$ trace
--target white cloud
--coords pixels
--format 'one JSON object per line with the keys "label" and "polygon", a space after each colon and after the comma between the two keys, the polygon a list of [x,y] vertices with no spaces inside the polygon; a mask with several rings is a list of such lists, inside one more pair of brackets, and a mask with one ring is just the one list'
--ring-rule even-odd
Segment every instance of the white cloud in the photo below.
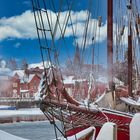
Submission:
{"label": "white cloud", "polygon": [[11,28],[13,27],[7,26],[0,26],[0,40],[3,40],[7,38],[12,38],[10,37],[15,38],[21,38],[21,36],[19,32],[15,29]]}
{"label": "white cloud", "polygon": [[[0,41],[5,40],[3,39],[20,38],[29,39],[33,39],[37,38],[37,35],[35,26],[34,17],[32,12],[28,10],[20,15],[11,17],[9,18],[3,17],[5,18],[0,19]],[[82,10],[77,12],[71,11],[72,26],[70,21],[69,19],[68,25],[65,32],[65,37],[68,37],[73,36],[72,25],[75,32],[76,30],[76,40],[78,44],[79,42],[79,47],[81,44],[82,36],[83,36],[85,28],[85,22],[87,19],[88,11],[85,10],[85,11]],[[95,19],[91,19],[90,17],[88,32],[87,30],[87,35],[89,39],[86,45],[87,46],[91,45],[92,41],[92,38],[95,34],[94,27],[97,23],[98,21]],[[100,42],[106,39],[106,24],[101,27],[100,28],[100,37],[99,39],[97,35],[95,39],[95,40]],[[68,11],[63,11],[65,12],[61,12],[59,21],[61,29],[64,31],[63,24],[64,26],[65,17],[68,17]],[[54,31],[54,29],[56,21],[56,16],[54,12],[49,10],[48,9],[49,17],[51,22],[51,26]],[[42,13],[45,27],[47,29],[49,29],[47,19],[45,13]],[[56,39],[58,39],[60,36],[60,29],[58,24],[55,38]],[[47,32],[47,38],[51,40],[51,36],[49,32]],[[99,32],[99,28],[97,26],[96,31],[97,34]]]}
{"label": "white cloud", "polygon": [[[101,42],[105,40],[107,36],[107,24],[102,25],[104,26],[98,27],[98,20],[94,19],[90,19],[88,28],[87,32],[87,36],[85,47],[89,46],[93,43],[97,42]],[[78,43],[79,47],[83,47],[84,43],[84,40],[83,35],[85,31],[84,28],[85,30],[85,23],[79,23],[76,25],[75,26],[79,25],[77,26],[79,27],[78,30],[77,35],[76,33],[77,38],[75,42]]]}
{"label": "white cloud", "polygon": [[16,48],[19,48],[21,44],[18,42],[14,45]]}
{"label": "white cloud", "polygon": [[21,38],[30,39],[28,38],[32,39],[37,37],[35,27],[33,15],[34,14],[30,12],[32,11],[27,11],[22,14],[18,16],[14,16],[9,18],[5,18],[5,17],[0,20],[0,40],[3,40],[9,38]]}

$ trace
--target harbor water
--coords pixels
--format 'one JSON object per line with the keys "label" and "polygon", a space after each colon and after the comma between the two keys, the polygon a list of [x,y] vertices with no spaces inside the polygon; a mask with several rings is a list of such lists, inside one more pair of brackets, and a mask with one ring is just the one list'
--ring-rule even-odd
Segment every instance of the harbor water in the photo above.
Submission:
{"label": "harbor water", "polygon": [[[41,121],[36,122],[22,122],[18,123],[4,124],[0,124],[0,130],[2,130],[11,134],[24,138],[31,140],[51,140],[55,139],[55,137],[53,125],[52,125],[47,121]],[[57,122],[58,124],[59,126],[59,122]],[[58,134],[59,136],[61,135],[59,134]]]}

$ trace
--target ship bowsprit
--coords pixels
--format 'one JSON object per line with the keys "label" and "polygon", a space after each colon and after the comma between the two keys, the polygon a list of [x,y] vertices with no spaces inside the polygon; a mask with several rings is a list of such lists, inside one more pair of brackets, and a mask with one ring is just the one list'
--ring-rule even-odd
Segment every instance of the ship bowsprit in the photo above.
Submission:
{"label": "ship bowsprit", "polygon": [[121,138],[123,135],[124,140],[128,138],[129,136],[129,125],[131,121],[132,117],[132,115],[131,115],[117,111],[101,108],[86,108],[83,106],[76,106],[72,104],[64,102],[59,102],[56,100],[52,100],[45,98],[41,103],[41,109],[45,115],[49,120],[51,123],[55,123],[55,121],[56,119],[64,123],[65,132],[62,134],[65,136],[69,136],[73,135],[78,132],[82,130],[91,126],[94,126],[97,130],[97,134],[105,122],[111,122],[116,124],[117,126],[118,134],[118,138],[121,134]]}

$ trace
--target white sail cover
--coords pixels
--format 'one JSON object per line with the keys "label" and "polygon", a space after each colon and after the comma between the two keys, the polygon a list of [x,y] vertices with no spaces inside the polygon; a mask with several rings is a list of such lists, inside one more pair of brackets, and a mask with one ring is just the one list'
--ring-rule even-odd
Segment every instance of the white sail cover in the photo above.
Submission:
{"label": "white sail cover", "polygon": [[140,113],[136,113],[138,114],[135,114],[130,124],[130,140],[140,140]]}
{"label": "white sail cover", "polygon": [[109,140],[117,140],[117,129],[116,131],[117,128],[115,123],[108,122],[104,124],[99,133],[96,139],[97,140],[106,140],[104,139]]}

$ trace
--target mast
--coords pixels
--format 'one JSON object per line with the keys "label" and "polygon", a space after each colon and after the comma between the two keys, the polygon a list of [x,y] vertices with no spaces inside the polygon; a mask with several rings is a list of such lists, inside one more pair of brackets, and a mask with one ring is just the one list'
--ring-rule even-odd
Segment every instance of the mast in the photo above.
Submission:
{"label": "mast", "polygon": [[107,53],[108,59],[107,57],[108,71],[108,76],[109,88],[112,89],[113,81],[113,0],[108,0],[108,10],[107,14],[108,12],[107,19]]}
{"label": "mast", "polygon": [[132,71],[133,73],[132,66],[133,68],[132,63],[132,34],[131,21],[130,17],[131,13],[132,1],[130,0],[130,2],[127,6],[128,10],[130,15],[129,14],[129,18],[128,33],[128,92],[129,96],[133,97],[131,96],[133,96],[132,93]]}
{"label": "mast", "polygon": [[78,46],[77,44],[76,49],[74,59],[74,65],[80,65],[80,51]]}
{"label": "mast", "polygon": [[94,48],[92,48],[92,67],[94,67]]}
{"label": "mast", "polygon": [[129,29],[130,31],[128,37],[128,93],[130,96],[134,96],[132,94],[132,35],[131,37],[132,34],[131,23]]}

